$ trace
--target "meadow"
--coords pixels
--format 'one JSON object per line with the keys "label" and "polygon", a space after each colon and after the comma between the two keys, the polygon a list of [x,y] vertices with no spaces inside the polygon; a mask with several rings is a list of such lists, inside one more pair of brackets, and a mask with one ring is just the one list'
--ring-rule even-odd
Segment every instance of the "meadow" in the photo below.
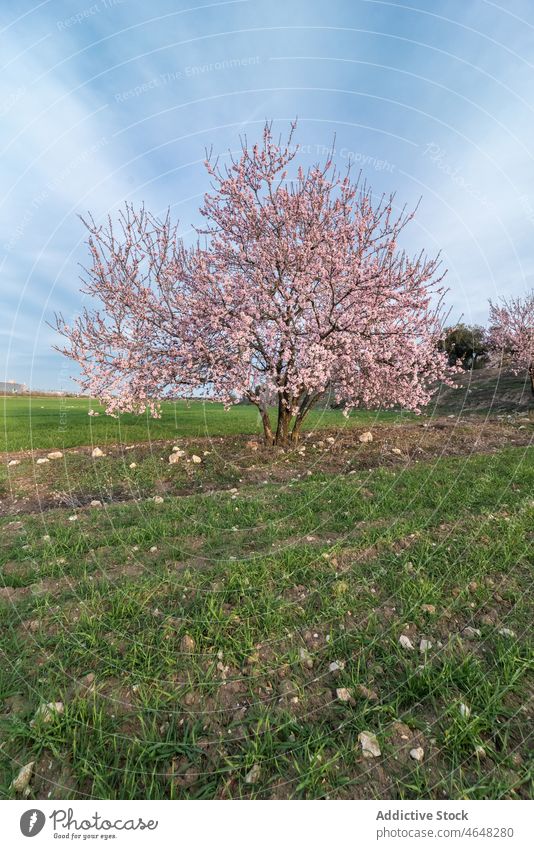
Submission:
{"label": "meadow", "polygon": [[[357,412],[346,421],[340,412],[315,412],[301,445],[286,451],[263,448],[253,407],[238,407],[228,412],[201,403],[165,405],[162,419],[88,417],[85,399],[8,399],[3,407],[4,450],[0,472],[0,792],[4,798],[456,798],[523,798],[532,796],[533,658],[531,637],[534,494],[533,418],[525,414],[501,422],[485,416],[466,420]],[[185,453],[177,464],[167,462],[175,444]],[[29,763],[27,783],[11,784]],[[40,464],[54,448],[64,456]],[[360,442],[363,431],[372,431],[373,442]],[[94,445],[103,447],[103,456],[92,457]]]}
{"label": "meadow", "polygon": [[[0,397],[0,451],[20,451],[44,448],[49,449],[75,447],[81,445],[106,445],[139,441],[147,442],[184,437],[223,436],[240,434],[261,435],[262,429],[257,408],[251,405],[237,405],[226,411],[222,404],[193,401],[163,402],[160,418],[155,419],[147,415],[122,415],[117,418],[105,416],[102,406],[87,398],[48,396],[29,396]],[[388,421],[410,416],[406,413],[357,411],[347,421],[340,410],[317,410],[310,413],[308,424],[311,429],[371,423],[378,419]],[[89,409],[97,412],[99,416],[88,416]]]}

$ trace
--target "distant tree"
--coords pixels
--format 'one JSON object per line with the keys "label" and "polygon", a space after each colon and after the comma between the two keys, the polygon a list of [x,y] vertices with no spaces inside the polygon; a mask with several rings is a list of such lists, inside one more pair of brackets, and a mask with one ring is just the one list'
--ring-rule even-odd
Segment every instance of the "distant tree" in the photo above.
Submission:
{"label": "distant tree", "polygon": [[489,337],[491,348],[501,355],[501,359],[509,362],[515,373],[528,372],[532,393],[534,397],[534,289],[521,298],[502,299],[500,303],[495,304],[490,301],[490,316]]}
{"label": "distant tree", "polygon": [[[197,245],[187,249],[167,215],[162,221],[128,204],[115,224],[97,225],[91,217],[87,223],[92,263],[84,276],[85,291],[101,304],[88,310],[69,328],[59,315],[56,327],[68,342],[61,350],[81,366],[81,386],[105,403],[109,412],[149,410],[158,416],[158,399],[181,392],[201,392],[230,406],[245,397],[259,408],[267,444],[297,441],[303,421],[313,404],[330,386],[347,411],[358,405],[391,407],[398,404],[417,411],[428,402],[439,381],[452,379],[446,356],[437,350],[443,293],[439,258],[428,259],[422,252],[412,259],[398,247],[399,237],[414,213],[393,214],[393,196],[375,201],[369,188],[338,174],[331,162],[296,171],[293,179],[287,179],[287,170],[296,153],[292,143],[293,126],[286,144],[274,143],[270,124],[265,125],[262,143],[249,147],[244,139],[240,155],[223,168],[209,156],[206,165],[213,184],[200,211],[206,222]],[[277,412],[274,426],[269,408],[274,397]]]}
{"label": "distant tree", "polygon": [[440,348],[447,353],[449,365],[460,365],[465,370],[470,370],[481,367],[489,361],[489,346],[485,328],[477,325],[468,325],[461,323],[455,326],[446,328],[444,332],[444,336],[440,343]]}

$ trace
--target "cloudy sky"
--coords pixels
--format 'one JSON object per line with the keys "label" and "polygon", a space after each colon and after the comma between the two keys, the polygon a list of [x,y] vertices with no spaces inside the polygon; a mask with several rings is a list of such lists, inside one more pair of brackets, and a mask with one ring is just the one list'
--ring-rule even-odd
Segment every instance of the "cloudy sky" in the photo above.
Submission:
{"label": "cloudy sky", "polygon": [[197,208],[208,183],[202,163],[207,145],[221,152],[237,148],[240,132],[256,138],[266,117],[282,129],[298,115],[298,138],[305,163],[320,158],[335,134],[336,161],[360,168],[376,192],[396,190],[399,204],[423,202],[407,237],[408,247],[442,252],[448,270],[449,302],[453,318],[485,322],[488,297],[523,293],[534,284],[534,4],[528,1],[397,0],[230,0],[226,2],[106,0],[3,0],[0,15],[2,73],[0,77],[1,176],[0,227],[0,380],[14,379],[42,389],[69,387],[73,366],[52,350],[55,335],[48,325],[57,310],[72,318],[80,308],[79,265],[86,257],[83,228],[77,216],[89,210],[98,218],[117,210],[125,200],[142,201],[156,214],[170,206],[186,238],[198,219]]}

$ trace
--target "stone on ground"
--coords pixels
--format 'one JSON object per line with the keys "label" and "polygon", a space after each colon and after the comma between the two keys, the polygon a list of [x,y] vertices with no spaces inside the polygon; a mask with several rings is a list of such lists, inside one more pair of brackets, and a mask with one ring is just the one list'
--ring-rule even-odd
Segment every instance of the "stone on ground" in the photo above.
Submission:
{"label": "stone on ground", "polygon": [[62,702],[51,702],[47,703],[41,704],[37,710],[34,718],[29,725],[33,726],[38,721],[45,723],[50,723],[55,716],[64,714],[64,706]]}
{"label": "stone on ground", "polygon": [[480,629],[470,626],[468,626],[463,629],[462,634],[464,636],[468,639],[475,639],[481,636],[481,632]]}
{"label": "stone on ground", "polygon": [[191,653],[195,651],[195,640],[189,635],[187,634],[183,636],[180,644],[180,648],[183,653]]}
{"label": "stone on ground", "polygon": [[24,792],[28,787],[32,774],[35,762],[31,761],[22,767],[17,775],[11,784],[11,789],[19,793]]}
{"label": "stone on ground", "polygon": [[363,756],[367,758],[378,757],[382,754],[375,734],[368,732],[361,732],[358,736],[358,741],[360,742]]}
{"label": "stone on ground", "polygon": [[261,769],[259,765],[255,764],[247,774],[245,778],[245,784],[252,784],[258,782],[260,778],[261,773]]}
{"label": "stone on ground", "polygon": [[307,668],[311,669],[314,663],[313,659],[309,652],[305,648],[301,647],[299,651],[299,657],[302,665]]}
{"label": "stone on ground", "polygon": [[351,693],[349,689],[345,688],[336,688],[336,695],[337,699],[343,702],[349,702],[351,699]]}

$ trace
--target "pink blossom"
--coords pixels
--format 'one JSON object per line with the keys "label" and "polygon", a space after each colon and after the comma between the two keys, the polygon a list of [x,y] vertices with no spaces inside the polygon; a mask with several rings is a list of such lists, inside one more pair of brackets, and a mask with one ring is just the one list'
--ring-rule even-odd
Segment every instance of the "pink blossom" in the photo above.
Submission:
{"label": "pink blossom", "polygon": [[[297,439],[306,413],[328,389],[345,408],[402,406],[417,411],[427,404],[439,381],[450,382],[454,371],[437,347],[441,329],[442,278],[439,258],[429,259],[422,252],[413,258],[398,248],[400,235],[415,213],[393,214],[394,196],[375,200],[367,184],[340,176],[331,162],[295,172],[294,180],[286,177],[297,151],[292,147],[293,125],[286,145],[274,142],[270,124],[265,125],[262,142],[250,148],[244,140],[240,155],[224,167],[210,157],[206,165],[212,184],[200,211],[203,221],[195,247],[185,247],[168,215],[162,221],[128,203],[114,224],[110,217],[104,226],[86,220],[91,263],[84,274],[84,289],[96,302],[69,327],[60,316],[56,326],[68,342],[63,352],[81,365],[81,387],[105,404],[109,414],[147,409],[157,417],[160,399],[193,392],[218,400],[229,406],[245,397],[259,408],[267,442]],[[277,407],[276,432],[271,424],[269,406]]]}
{"label": "pink blossom", "polygon": [[533,396],[534,394],[534,289],[523,298],[503,299],[500,304],[493,304],[490,300],[490,317],[489,338],[491,348],[500,354],[502,358],[508,358],[515,373],[528,372]]}

